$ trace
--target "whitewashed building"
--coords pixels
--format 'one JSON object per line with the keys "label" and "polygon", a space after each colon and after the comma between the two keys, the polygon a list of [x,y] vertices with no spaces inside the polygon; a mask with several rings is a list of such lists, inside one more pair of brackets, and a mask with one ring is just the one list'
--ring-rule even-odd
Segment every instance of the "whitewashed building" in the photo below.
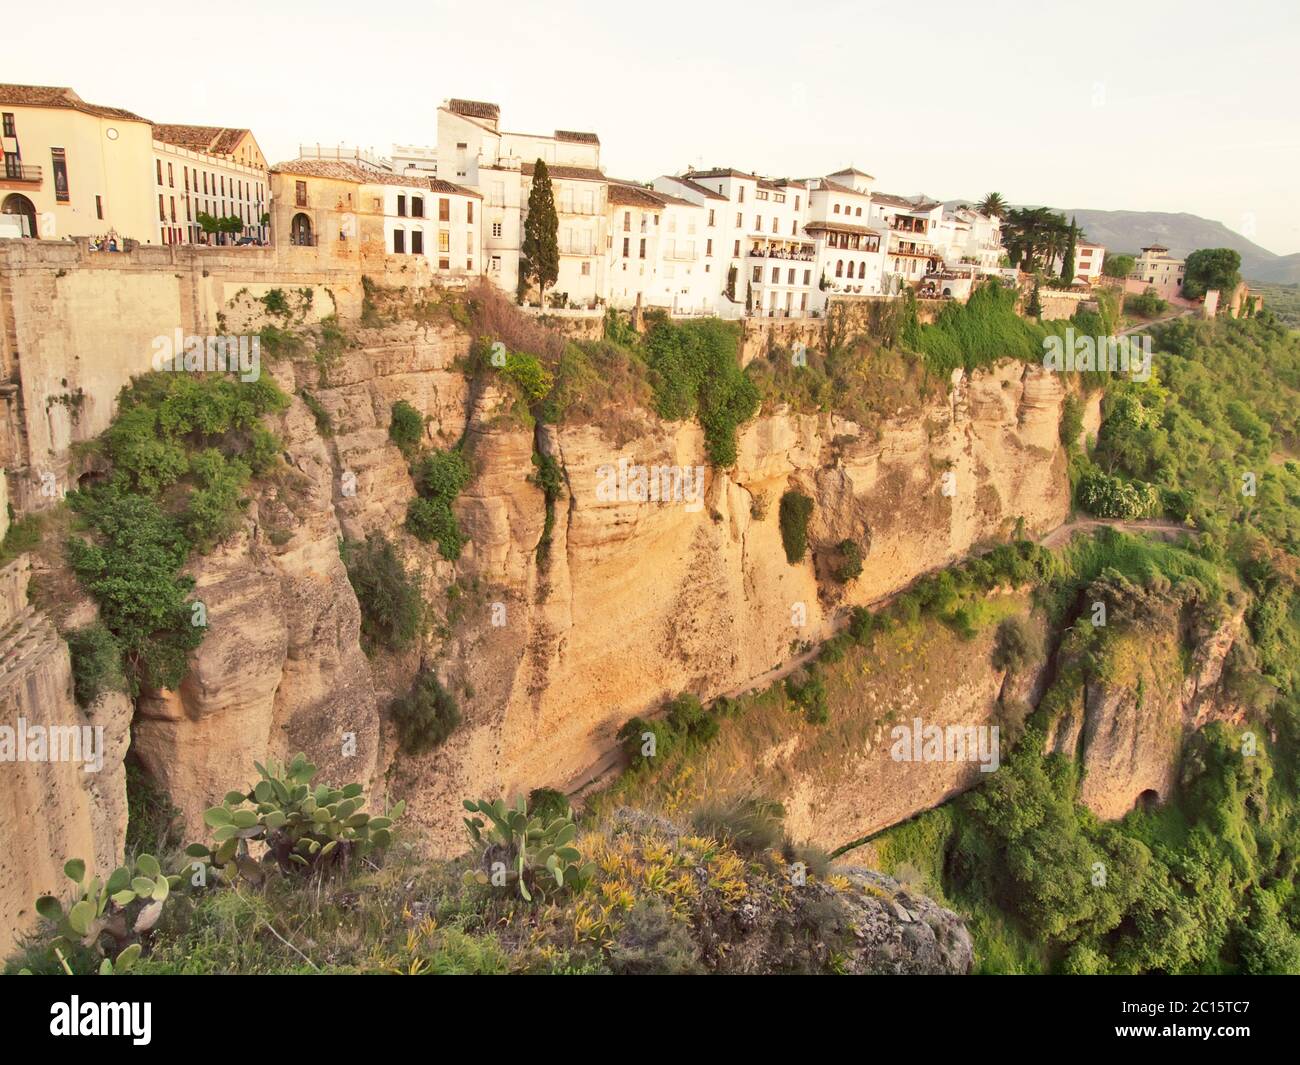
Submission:
{"label": "whitewashed building", "polygon": [[896,293],[904,285],[917,285],[929,272],[942,264],[943,255],[934,245],[931,234],[932,228],[942,215],[942,204],[931,201],[915,201],[895,195],[873,192],[871,196],[871,224],[886,229],[888,238],[885,250],[883,288],[886,294]]}
{"label": "whitewashed building", "polygon": [[[870,176],[857,172],[856,186],[842,183],[829,177],[808,182],[808,217],[804,230],[814,242],[815,250],[813,309],[821,314],[832,296],[875,295],[881,293],[887,233],[868,224],[870,217]],[[853,172],[842,172],[841,176],[854,180]]]}
{"label": "whitewashed building", "polygon": [[662,308],[675,315],[699,315],[716,313],[711,270],[706,270],[707,225],[708,209],[691,201],[629,182],[609,181],[608,190],[607,249],[608,304],[623,310],[637,306]]}

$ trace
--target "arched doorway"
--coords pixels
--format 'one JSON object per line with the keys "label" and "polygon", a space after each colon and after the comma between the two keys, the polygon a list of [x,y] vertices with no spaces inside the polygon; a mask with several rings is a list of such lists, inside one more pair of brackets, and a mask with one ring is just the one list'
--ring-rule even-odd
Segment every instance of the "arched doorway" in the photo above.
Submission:
{"label": "arched doorway", "polygon": [[0,209],[0,213],[19,216],[21,220],[22,232],[23,237],[38,237],[38,233],[35,206],[27,197],[14,192],[6,197]]}
{"label": "arched doorway", "polygon": [[1139,794],[1135,803],[1135,809],[1144,812],[1153,812],[1158,806],[1160,801],[1158,792],[1154,789],[1146,789]]}
{"label": "arched doorway", "polygon": [[310,220],[304,213],[298,213],[292,218],[290,233],[290,243],[296,245],[310,245],[314,243],[312,236],[312,228]]}

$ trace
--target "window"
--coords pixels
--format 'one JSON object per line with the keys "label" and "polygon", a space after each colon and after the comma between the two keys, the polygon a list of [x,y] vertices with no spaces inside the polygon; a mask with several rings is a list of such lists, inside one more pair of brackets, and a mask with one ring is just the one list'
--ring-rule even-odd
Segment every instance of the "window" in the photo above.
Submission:
{"label": "window", "polygon": [[502,234],[502,222],[494,222],[491,228],[492,236],[495,238],[501,238]]}
{"label": "window", "polygon": [[836,277],[843,277],[843,267],[844,265],[843,260],[837,260],[836,267]]}
{"label": "window", "polygon": [[190,191],[189,169],[187,165],[183,169],[184,188],[186,192]]}
{"label": "window", "polygon": [[840,206],[838,202],[833,205],[833,214],[840,214]]}
{"label": "window", "polygon": [[861,216],[862,214],[862,209],[860,206],[856,208],[856,216]]}
{"label": "window", "polygon": [[405,232],[401,229],[395,229],[393,235],[393,250],[395,254],[403,254],[405,251]]}
{"label": "window", "polygon": [[444,254],[449,252],[450,238],[450,232],[444,229],[439,231],[438,236],[438,248],[439,252]]}
{"label": "window", "polygon": [[625,258],[629,257],[630,253],[630,238],[623,238],[622,256]]}
{"label": "window", "polygon": [[779,284],[780,278],[780,267],[772,267],[771,276],[771,280],[773,284]]}
{"label": "window", "polygon": [[711,238],[706,241],[706,256],[712,256],[713,252],[713,242]]}
{"label": "window", "polygon": [[490,271],[494,273],[500,273],[501,261],[500,256],[492,256],[490,262]]}
{"label": "window", "polygon": [[715,212],[713,209],[709,209],[708,214],[708,226],[713,227],[715,224]]}
{"label": "window", "polygon": [[761,283],[761,266],[757,265],[753,267],[752,281],[756,283]]}
{"label": "window", "polygon": [[156,182],[160,187],[163,183],[162,174],[162,162],[160,159],[156,159]]}
{"label": "window", "polygon": [[740,254],[740,241],[735,239],[733,250],[733,257],[739,258]]}
{"label": "window", "polygon": [[762,232],[762,215],[755,215],[755,225],[754,227],[756,232]]}
{"label": "window", "polygon": [[165,222],[166,220],[164,196],[161,192],[158,197],[159,220]]}
{"label": "window", "polygon": [[581,276],[590,276],[590,262],[584,261],[581,265]]}
{"label": "window", "polygon": [[3,115],[3,135],[7,137],[16,137],[15,121],[15,117],[13,113],[5,112]]}
{"label": "window", "polygon": [[467,258],[467,263],[466,267],[467,271],[473,271],[473,260],[472,256]]}
{"label": "window", "polygon": [[639,258],[645,259],[646,255],[646,241],[643,237],[639,243]]}
{"label": "window", "polygon": [[[307,185],[305,181],[295,181],[295,201],[297,206],[307,206]],[[207,192],[207,176],[205,171],[204,178],[204,191]]]}
{"label": "window", "polygon": [[466,203],[466,212],[467,210],[466,220],[467,224],[473,224],[474,220],[474,204],[473,200],[468,200]]}
{"label": "window", "polygon": [[803,293],[801,298],[801,302],[800,309],[806,311],[808,302],[808,293]]}
{"label": "window", "polygon": [[444,270],[450,269],[450,262],[449,258],[439,258],[439,269]]}
{"label": "window", "polygon": [[174,223],[176,219],[175,197],[173,195],[170,199],[170,220]]}
{"label": "window", "polygon": [[623,220],[623,232],[631,232],[631,212],[625,210]]}
{"label": "window", "polygon": [[405,194],[401,194],[399,193],[396,198],[396,214],[400,217],[405,217],[407,213],[406,198]]}
{"label": "window", "polygon": [[[95,196],[96,214],[98,220],[103,220],[104,216],[103,211],[102,198],[99,194]],[[5,116],[8,118],[12,118],[12,116]]]}
{"label": "window", "polygon": [[794,268],[789,268],[788,271],[787,284],[793,285],[795,282],[795,274],[796,272]]}
{"label": "window", "polygon": [[423,198],[418,196],[411,196],[411,216],[417,218],[424,218],[424,209]]}
{"label": "window", "polygon": [[769,196],[768,191],[760,189],[756,193],[756,199],[763,201],[768,200]]}
{"label": "window", "polygon": [[423,254],[423,231],[417,229],[412,232],[411,237],[411,250],[413,254]]}
{"label": "window", "polygon": [[743,203],[745,199],[745,189],[742,184],[739,188],[738,202]]}
{"label": "window", "polygon": [[444,222],[450,221],[450,200],[444,197],[439,199],[439,211],[438,220]]}
{"label": "window", "polygon": [[735,224],[737,228],[743,227],[743,217],[741,213],[737,212],[736,216],[736,220]]}

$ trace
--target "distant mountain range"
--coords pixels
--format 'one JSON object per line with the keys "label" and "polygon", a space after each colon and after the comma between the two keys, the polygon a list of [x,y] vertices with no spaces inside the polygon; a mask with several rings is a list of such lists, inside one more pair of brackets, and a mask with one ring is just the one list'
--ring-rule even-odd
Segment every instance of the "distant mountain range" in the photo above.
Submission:
{"label": "distant mountain range", "polygon": [[1226,247],[1238,251],[1242,259],[1241,273],[1244,279],[1289,284],[1300,283],[1300,253],[1281,256],[1263,248],[1218,222],[1205,219],[1192,214],[1137,211],[1110,211],[1083,209],[1061,209],[1067,217],[1075,216],[1085,232],[1088,240],[1105,245],[1109,251],[1137,253],[1142,246],[1158,243],[1168,247],[1172,255],[1182,257],[1199,248]]}

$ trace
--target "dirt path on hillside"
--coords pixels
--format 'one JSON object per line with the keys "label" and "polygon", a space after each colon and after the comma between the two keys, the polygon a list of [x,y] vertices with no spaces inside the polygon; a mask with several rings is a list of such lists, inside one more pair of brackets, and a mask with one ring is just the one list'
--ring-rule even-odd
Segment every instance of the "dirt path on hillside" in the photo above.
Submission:
{"label": "dirt path on hillside", "polygon": [[[1040,545],[1049,548],[1064,546],[1078,532],[1090,532],[1103,527],[1114,528],[1129,534],[1154,536],[1166,542],[1173,542],[1182,537],[1194,535],[1194,531],[1178,523],[1158,519],[1134,520],[1084,518],[1070,521],[1054,528],[1038,539]],[[810,649],[722,694],[726,697],[735,698],[767,688],[812,662],[821,651],[821,644],[848,627],[851,615],[846,612],[831,620],[814,641]],[[582,799],[612,782],[625,765],[625,758],[620,746],[615,746],[599,760],[574,777],[562,790],[576,806],[580,807]],[[908,586],[865,605],[874,610],[887,605],[911,586],[912,581]],[[650,713],[641,716],[654,721],[661,713]]]}

